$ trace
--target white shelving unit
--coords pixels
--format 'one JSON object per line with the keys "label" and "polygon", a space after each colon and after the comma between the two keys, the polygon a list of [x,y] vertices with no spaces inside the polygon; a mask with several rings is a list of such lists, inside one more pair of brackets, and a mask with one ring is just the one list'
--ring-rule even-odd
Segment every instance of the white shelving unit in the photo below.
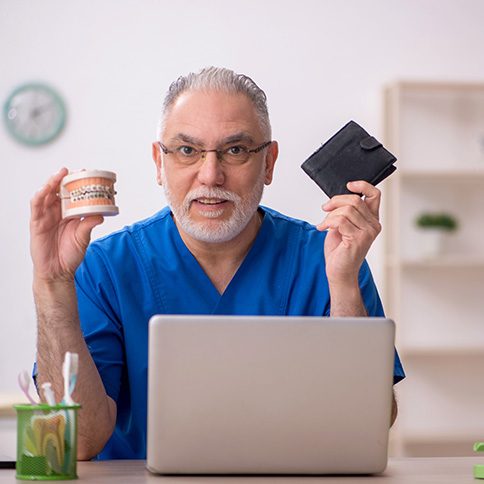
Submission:
{"label": "white shelving unit", "polygon": [[[385,129],[384,144],[398,157],[397,170],[385,184],[383,217],[385,262],[383,296],[386,313],[397,322],[397,344],[407,376],[406,380],[396,387],[399,404],[399,417],[391,435],[391,452],[395,455],[419,456],[442,455],[472,455],[473,442],[484,439],[484,84],[409,82],[399,82],[388,87],[385,92]],[[449,212],[457,218],[459,226],[457,231],[447,237],[441,255],[431,257],[423,253],[425,232],[415,226],[415,220],[422,211]]]}

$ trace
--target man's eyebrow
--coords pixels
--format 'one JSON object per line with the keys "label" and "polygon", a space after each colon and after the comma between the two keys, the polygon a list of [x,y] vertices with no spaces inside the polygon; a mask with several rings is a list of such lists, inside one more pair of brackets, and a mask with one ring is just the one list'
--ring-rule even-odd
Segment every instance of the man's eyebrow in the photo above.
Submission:
{"label": "man's eyebrow", "polygon": [[170,138],[170,141],[173,142],[179,141],[184,142],[195,145],[203,146],[203,141],[201,140],[186,134],[182,133],[177,133],[174,137]]}
{"label": "man's eyebrow", "polygon": [[[225,145],[243,141],[249,144],[254,144],[254,139],[251,135],[246,132],[239,132],[222,139],[220,145]],[[169,142],[183,142],[199,146],[204,146],[205,144],[202,140],[186,134],[184,133],[178,133],[170,139]]]}
{"label": "man's eyebrow", "polygon": [[253,145],[254,141],[253,137],[249,134],[245,132],[240,132],[223,139],[222,144],[225,145],[237,142],[239,142],[243,141]]}

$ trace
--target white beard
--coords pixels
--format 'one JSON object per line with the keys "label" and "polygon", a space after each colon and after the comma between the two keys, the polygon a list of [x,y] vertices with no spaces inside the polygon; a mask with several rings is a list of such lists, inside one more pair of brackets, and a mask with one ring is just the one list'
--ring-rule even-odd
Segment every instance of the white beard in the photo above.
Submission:
{"label": "white beard", "polygon": [[[256,212],[263,195],[265,175],[265,164],[251,192],[243,199],[236,194],[218,187],[206,187],[202,186],[189,192],[181,204],[176,204],[163,167],[163,185],[166,198],[177,222],[182,230],[195,239],[202,242],[221,243],[232,240],[243,231]],[[203,214],[207,219],[206,223],[202,221],[195,222],[190,217],[189,212],[192,200],[206,197],[227,200],[234,205],[233,213],[229,219],[219,221],[213,220],[223,214],[223,208],[219,211],[208,211]]]}

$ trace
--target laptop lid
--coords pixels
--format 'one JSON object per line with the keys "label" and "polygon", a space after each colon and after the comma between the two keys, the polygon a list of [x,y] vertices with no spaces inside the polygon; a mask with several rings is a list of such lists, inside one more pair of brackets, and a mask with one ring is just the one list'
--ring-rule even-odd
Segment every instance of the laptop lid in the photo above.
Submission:
{"label": "laptop lid", "polygon": [[156,473],[217,474],[345,474],[382,472],[386,466],[389,428],[391,415],[394,354],[394,322],[383,318],[256,317],[234,316],[183,316],[157,315],[150,319],[147,464],[149,470]]}

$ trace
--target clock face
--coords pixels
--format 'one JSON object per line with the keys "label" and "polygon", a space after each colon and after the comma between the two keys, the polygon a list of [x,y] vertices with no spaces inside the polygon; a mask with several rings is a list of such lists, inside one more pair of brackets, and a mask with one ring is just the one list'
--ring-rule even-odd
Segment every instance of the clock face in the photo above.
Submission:
{"label": "clock face", "polygon": [[4,119],[8,130],[19,142],[30,145],[39,145],[47,143],[51,141],[59,135],[65,125],[66,113],[64,103],[58,94],[51,88],[44,84],[28,84],[18,87],[9,97],[4,106]]}

